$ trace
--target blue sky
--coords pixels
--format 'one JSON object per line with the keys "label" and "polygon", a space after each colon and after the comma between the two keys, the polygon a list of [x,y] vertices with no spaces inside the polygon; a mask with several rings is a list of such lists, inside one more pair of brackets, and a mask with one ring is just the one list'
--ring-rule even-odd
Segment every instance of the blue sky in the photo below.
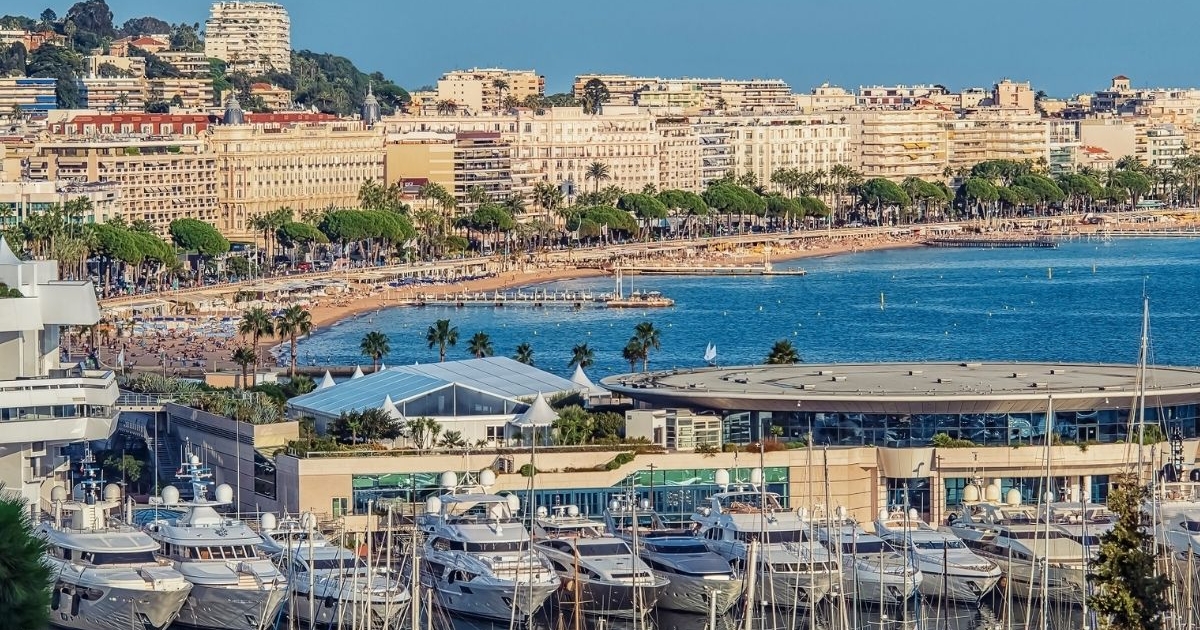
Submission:
{"label": "blue sky", "polygon": [[[825,81],[851,88],[876,83],[942,83],[953,89],[988,85],[1002,77],[1025,80],[1055,96],[1090,91],[1107,85],[1111,75],[1126,74],[1139,86],[1184,86],[1200,84],[1200,74],[1186,70],[1194,65],[1194,36],[1188,29],[1200,19],[1200,3],[1159,0],[1007,0],[987,3],[977,0],[607,0],[577,2],[549,0],[465,0],[424,2],[419,0],[284,0],[293,23],[293,47],[345,55],[366,71],[379,70],[407,88],[433,83],[443,70],[476,66],[534,68],[547,77],[547,91],[566,91],[576,73],[603,72],[671,76],[779,77],[799,92]],[[204,22],[208,11],[208,0],[108,0],[118,24],[131,17],[151,15],[170,21]],[[7,0],[0,13],[39,14],[47,5],[63,14],[71,4],[29,0]]]}

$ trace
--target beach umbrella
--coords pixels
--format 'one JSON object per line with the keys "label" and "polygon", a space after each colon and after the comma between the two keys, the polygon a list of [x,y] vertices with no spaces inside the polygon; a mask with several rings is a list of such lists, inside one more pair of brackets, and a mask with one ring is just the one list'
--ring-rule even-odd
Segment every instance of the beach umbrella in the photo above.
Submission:
{"label": "beach umbrella", "polygon": [[314,389],[319,390],[326,389],[332,387],[336,384],[333,378],[328,370],[326,370],[322,379],[318,386]]}
{"label": "beach umbrella", "polygon": [[357,366],[354,372],[351,376],[351,380],[360,378],[364,376],[361,366]]}

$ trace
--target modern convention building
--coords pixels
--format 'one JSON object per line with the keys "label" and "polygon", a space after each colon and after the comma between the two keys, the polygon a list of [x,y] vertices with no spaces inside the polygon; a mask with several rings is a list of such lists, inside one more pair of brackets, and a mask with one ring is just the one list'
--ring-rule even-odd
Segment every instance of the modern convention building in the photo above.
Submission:
{"label": "modern convention building", "polygon": [[[1200,370],[1174,367],[1151,367],[1142,374],[1133,364],[971,363],[906,363],[774,365],[670,371],[612,376],[601,381],[603,387],[652,408],[679,408],[712,413],[722,417],[723,442],[744,444],[765,441],[792,454],[790,466],[793,504],[807,478],[853,481],[835,488],[831,500],[868,516],[887,506],[909,505],[937,520],[962,501],[963,490],[973,482],[1000,486],[1003,496],[1013,487],[1029,502],[1050,492],[1063,499],[1104,501],[1110,476],[1128,470],[1138,453],[1130,438],[1144,431],[1146,444],[1173,438],[1183,449],[1184,466],[1191,469],[1196,460],[1200,395]],[[1147,463],[1161,469],[1172,450],[1164,445],[1143,451]],[[811,453],[823,471],[808,469]],[[1046,456],[1050,457],[1048,482]]]}

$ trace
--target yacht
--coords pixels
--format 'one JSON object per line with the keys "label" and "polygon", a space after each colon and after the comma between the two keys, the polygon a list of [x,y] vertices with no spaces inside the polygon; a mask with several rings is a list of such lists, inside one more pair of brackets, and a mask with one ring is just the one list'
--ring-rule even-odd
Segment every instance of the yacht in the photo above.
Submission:
{"label": "yacht", "polygon": [[73,630],[164,629],[176,620],[193,586],[176,569],[153,556],[159,545],[145,533],[121,523],[109,513],[121,505],[119,486],[104,486],[103,497],[98,496],[101,485],[89,453],[84,460],[85,479],[80,485],[83,494],[80,500],[67,500],[67,489],[58,485],[51,492],[56,522],[39,524],[37,532],[47,543],[46,562],[51,567],[52,583],[50,621],[52,625]]}
{"label": "yacht", "polygon": [[922,520],[915,510],[882,511],[875,523],[875,534],[907,554],[924,576],[920,584],[920,591],[924,596],[959,601],[978,602],[994,588],[1002,577],[1002,572],[996,564],[975,554],[958,538],[949,532],[938,530]]}
{"label": "yacht", "polygon": [[1007,578],[1007,589],[1018,597],[1047,598],[1081,606],[1086,598],[1087,550],[1078,542],[1071,539],[1056,527],[1038,521],[1035,508],[1020,505],[1020,491],[1010,489],[1005,504],[978,500],[978,487],[968,486],[976,492],[965,491],[963,504],[959,512],[950,516],[948,529],[978,555],[997,564]]}
{"label": "yacht", "polygon": [[544,507],[538,507],[534,528],[536,547],[548,559],[564,582],[559,592],[559,605],[585,614],[637,619],[645,616],[656,604],[668,580],[657,574],[636,555],[625,540],[606,534],[603,525],[581,515],[576,505],[564,505],[548,510]]}
{"label": "yacht", "polygon": [[447,472],[441,480],[448,493],[427,500],[426,513],[418,519],[418,527],[425,538],[420,572],[423,584],[436,590],[442,607],[457,613],[497,620],[526,619],[536,613],[559,586],[558,577],[547,561],[535,551],[528,531],[516,516],[520,503],[516,495],[500,496],[486,491],[495,481],[494,473],[487,469],[479,474],[479,486],[458,486],[456,475]]}
{"label": "yacht", "polygon": [[1059,529],[1066,537],[1079,543],[1086,551],[1086,559],[1090,560],[1097,557],[1100,547],[1100,537],[1115,526],[1116,519],[1112,512],[1104,505],[1089,503],[1067,502],[1056,502],[1043,505],[1040,511],[1041,520]]}
{"label": "yacht", "polygon": [[275,622],[288,592],[287,580],[259,548],[263,539],[242,521],[221,515],[215,508],[232,502],[233,489],[224,483],[215,488],[215,502],[205,499],[212,474],[200,464],[199,458],[192,455],[180,477],[191,482],[194,499],[180,505],[178,489],[170,485],[162,491],[162,503],[167,506],[185,508],[182,516],[151,521],[144,530],[159,544],[158,557],[170,562],[192,585],[192,590],[181,611],[177,623],[196,628],[239,630],[256,630]]}
{"label": "yacht", "polygon": [[667,527],[657,513],[650,510],[648,501],[644,499],[640,509],[624,497],[611,500],[605,514],[605,524],[608,531],[634,545],[643,561],[654,571],[669,581],[660,594],[657,606],[661,609],[709,615],[715,608],[716,614],[723,614],[736,604],[743,591],[744,579],[732,569],[728,561],[708,549],[702,540],[697,538],[688,530]]}
{"label": "yacht", "polygon": [[752,541],[758,541],[755,569],[758,573],[756,589],[761,599],[781,607],[811,607],[827,596],[840,578],[840,565],[815,539],[813,527],[800,512],[792,512],[782,507],[778,495],[761,489],[755,483],[730,485],[728,470],[717,470],[716,481],[723,490],[710,497],[708,506],[699,508],[692,516],[695,531],[710,550],[724,558],[745,575]]}
{"label": "yacht", "polygon": [[823,523],[817,530],[818,539],[835,555],[840,554],[842,570],[841,591],[849,598],[865,604],[894,605],[906,602],[917,593],[923,580],[923,575],[906,557],[888,542],[877,536],[868,532],[851,519],[846,518],[840,507],[836,516]]}
{"label": "yacht", "polygon": [[399,576],[386,569],[373,569],[351,551],[334,544],[317,531],[315,516],[306,513],[299,519],[284,519],[277,522],[272,518],[263,518],[264,549],[271,550],[271,558],[292,584],[290,601],[285,603],[287,615],[305,628],[314,625],[356,627],[367,625],[372,628],[393,629],[400,627],[411,603],[409,590],[399,581]]}

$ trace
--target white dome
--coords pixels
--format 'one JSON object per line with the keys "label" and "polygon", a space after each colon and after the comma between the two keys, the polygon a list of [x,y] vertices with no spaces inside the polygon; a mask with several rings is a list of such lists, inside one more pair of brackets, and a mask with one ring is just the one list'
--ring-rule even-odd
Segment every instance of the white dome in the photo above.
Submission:
{"label": "white dome", "polygon": [[161,492],[161,496],[164,503],[170,505],[179,503],[180,492],[175,486],[166,486]]}
{"label": "white dome", "polygon": [[569,505],[567,508],[567,515],[570,517],[575,517],[579,516],[580,512],[578,507],[574,505]]}
{"label": "white dome", "polygon": [[440,514],[442,507],[441,499],[435,496],[431,496],[426,501],[426,513],[431,514]]}
{"label": "white dome", "polygon": [[538,506],[536,509],[536,515],[541,518],[545,518],[548,514],[548,509],[544,506]]}
{"label": "white dome", "polygon": [[228,484],[219,484],[215,490],[215,497],[217,502],[224,503],[232,503],[234,496],[234,489]]}
{"label": "white dome", "polygon": [[193,454],[192,454],[189,459],[189,463],[195,465],[201,464],[200,463],[200,459],[197,455]]}
{"label": "white dome", "polygon": [[962,496],[962,501],[967,502],[978,502],[980,498],[979,487],[973,484],[969,484],[964,488]]}
{"label": "white dome", "polygon": [[67,500],[68,494],[66,488],[60,485],[55,485],[51,491],[51,500],[54,502],[63,502]]}
{"label": "white dome", "polygon": [[510,512],[514,513],[514,514],[520,511],[521,505],[520,497],[514,494],[507,495],[507,501]]}
{"label": "white dome", "polygon": [[985,500],[989,502],[999,502],[1001,498],[1001,491],[1000,487],[994,484],[989,484],[985,487],[984,494]]}
{"label": "white dome", "polygon": [[494,471],[489,468],[481,470],[478,477],[480,485],[486,488],[492,486],[496,483],[496,475]]}
{"label": "white dome", "polygon": [[755,468],[751,470],[750,482],[756,485],[762,484],[763,480],[763,470],[760,468]]}
{"label": "white dome", "polygon": [[907,513],[909,519],[914,521],[919,520],[919,515],[918,511],[914,508],[910,508]]}
{"label": "white dome", "polygon": [[648,498],[642,498],[639,503],[639,508],[646,510],[650,509],[651,503]]}
{"label": "white dome", "polygon": [[263,531],[273,531],[277,526],[277,518],[273,513],[265,512],[260,517],[260,526]]}
{"label": "white dome", "polygon": [[880,509],[877,516],[878,520],[882,522],[888,520],[889,514],[888,509]]}
{"label": "white dome", "polygon": [[615,498],[610,500],[608,506],[610,510],[616,511],[620,506],[620,502]]}
{"label": "white dome", "polygon": [[451,471],[447,471],[440,474],[439,482],[442,488],[448,489],[452,489],[456,487],[458,483],[457,473]]}
{"label": "white dome", "polygon": [[715,484],[719,486],[727,486],[730,482],[730,472],[726,469],[719,469],[715,471],[714,479],[715,477]]}
{"label": "white dome", "polygon": [[122,494],[121,488],[115,484],[107,484],[103,490],[103,498],[107,501],[119,501]]}
{"label": "white dome", "polygon": [[1021,504],[1022,500],[1021,492],[1015,488],[1011,488],[1006,495],[1006,503],[1011,506],[1018,506]]}

